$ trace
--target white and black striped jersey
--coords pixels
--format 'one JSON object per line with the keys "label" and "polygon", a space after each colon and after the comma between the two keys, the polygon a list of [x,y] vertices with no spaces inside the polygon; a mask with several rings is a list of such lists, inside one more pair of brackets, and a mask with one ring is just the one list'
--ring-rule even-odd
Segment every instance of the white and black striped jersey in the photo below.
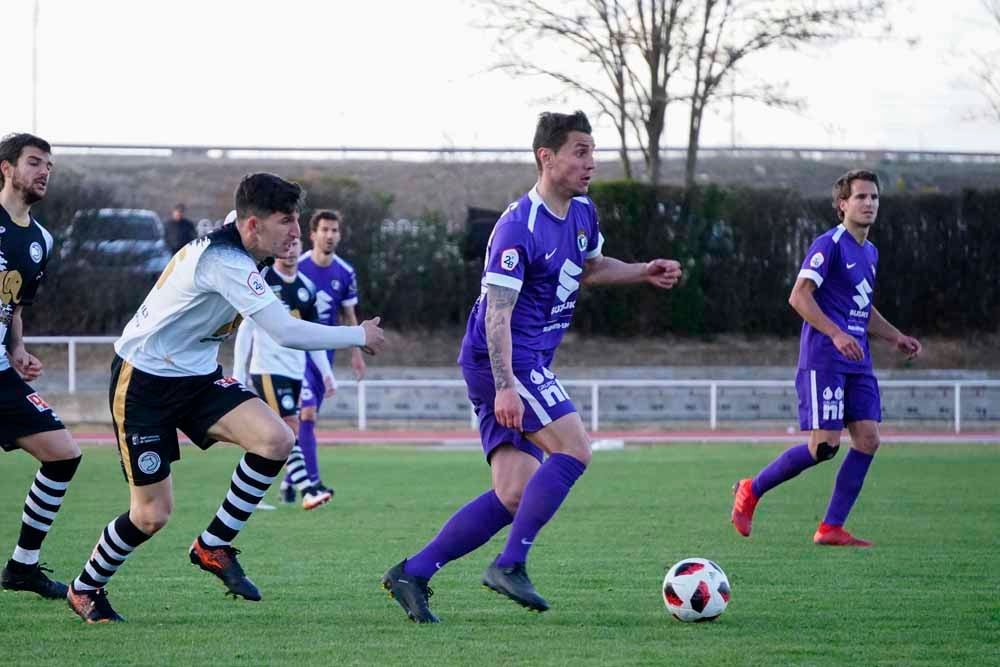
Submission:
{"label": "white and black striped jersey", "polygon": [[117,354],[138,369],[150,374],[172,377],[209,374],[216,370],[219,345],[236,331],[243,317],[249,317],[276,301],[276,296],[268,287],[256,262],[243,245],[236,225],[228,225],[181,248],[173,257],[115,344]]}
{"label": "white and black striped jersey", "polygon": [[[250,366],[250,373],[256,375],[277,375],[300,380],[304,376],[306,361],[306,352],[299,350],[280,346],[272,337],[259,327],[254,327],[252,335],[252,348]],[[269,267],[261,273],[269,287],[288,309],[292,317],[315,323],[318,319],[316,304],[317,300],[315,284],[299,271],[293,279],[283,275],[273,267]]]}
{"label": "white and black striped jersey", "polygon": [[42,281],[53,247],[53,237],[32,217],[26,227],[13,221],[5,209],[0,205],[0,371],[9,368],[7,349],[9,329],[15,308],[32,304],[39,286]]}

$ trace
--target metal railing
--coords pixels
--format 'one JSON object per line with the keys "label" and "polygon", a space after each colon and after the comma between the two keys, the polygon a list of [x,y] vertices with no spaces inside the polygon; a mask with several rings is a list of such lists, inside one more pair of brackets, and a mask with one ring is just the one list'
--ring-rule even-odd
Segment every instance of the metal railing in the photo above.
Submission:
{"label": "metal railing", "polygon": [[[425,160],[430,159],[510,159],[531,161],[531,151],[524,147],[482,147],[462,146],[428,147],[378,146],[241,146],[221,144],[181,145],[80,143],[66,143],[52,144],[60,154],[137,156],[171,158],[179,156],[246,159],[381,159]],[[1000,153],[984,151],[904,149],[881,147],[848,147],[721,145],[699,147],[700,157],[726,157],[823,160],[840,160],[874,162],[938,162],[992,164],[1000,163]],[[687,152],[686,145],[668,145],[660,148],[664,157],[683,157]],[[596,148],[598,153],[613,159],[621,149],[613,145]],[[628,153],[634,157],[642,157],[641,147],[628,147]]]}
{"label": "metal railing", "polygon": [[[709,429],[718,430],[718,396],[720,388],[795,388],[792,380],[666,380],[566,379],[559,381],[565,386],[589,388],[591,404],[590,413],[590,429],[595,432],[599,431],[600,393],[602,388],[616,387],[687,388],[707,388],[709,392]],[[434,379],[398,380],[339,381],[340,388],[351,387],[357,390],[357,409],[356,422],[359,430],[366,430],[368,426],[367,398],[369,388],[393,388],[418,387],[441,388],[447,387],[465,388],[464,380],[453,379]],[[949,380],[884,380],[879,383],[882,388],[949,388],[953,391],[954,433],[961,433],[962,391],[964,387],[1000,387],[1000,380]],[[24,342],[32,344],[67,344],[67,383],[69,393],[77,393],[76,362],[77,344],[111,344],[118,338],[111,336],[27,336]],[[470,419],[471,427],[476,428],[476,418],[473,412]]]}

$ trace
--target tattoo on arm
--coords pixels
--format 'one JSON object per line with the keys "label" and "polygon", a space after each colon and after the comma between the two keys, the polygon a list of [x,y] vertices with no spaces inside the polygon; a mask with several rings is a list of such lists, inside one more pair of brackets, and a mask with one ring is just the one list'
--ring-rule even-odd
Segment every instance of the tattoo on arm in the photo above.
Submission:
{"label": "tattoo on arm", "polygon": [[487,295],[487,307],[485,319],[486,336],[495,388],[498,391],[512,387],[514,383],[512,367],[512,349],[510,325],[512,311],[518,297],[518,292],[512,289],[490,284]]}

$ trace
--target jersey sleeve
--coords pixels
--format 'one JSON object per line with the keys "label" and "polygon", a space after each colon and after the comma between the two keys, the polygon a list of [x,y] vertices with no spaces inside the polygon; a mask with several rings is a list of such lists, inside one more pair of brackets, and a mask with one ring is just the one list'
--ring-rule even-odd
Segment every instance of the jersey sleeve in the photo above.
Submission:
{"label": "jersey sleeve", "polygon": [[836,254],[838,246],[832,239],[832,237],[824,235],[816,239],[808,250],[797,277],[812,280],[817,287],[821,287],[827,276]]}
{"label": "jersey sleeve", "polygon": [[54,244],[53,237],[40,224],[38,226],[42,233],[44,240],[44,249],[38,272],[35,275],[27,284],[23,286],[18,304],[20,306],[31,306],[34,302],[37,292],[45,277],[47,272],[47,266],[50,260]]}
{"label": "jersey sleeve", "polygon": [[516,224],[504,224],[500,222],[495,229],[490,243],[484,278],[484,284],[505,287],[520,292],[523,284],[526,267],[531,259],[527,231],[523,226]]}
{"label": "jersey sleeve", "polygon": [[273,291],[250,258],[236,253],[219,253],[214,254],[210,262],[205,262],[210,253],[203,254],[201,259],[204,266],[199,267],[200,282],[207,290],[216,292],[224,298],[245,317],[249,317],[278,300]]}
{"label": "jersey sleeve", "polygon": [[355,306],[359,300],[358,296],[357,279],[356,272],[352,269],[349,274],[349,278],[346,282],[345,293],[343,298],[340,303],[341,306]]}
{"label": "jersey sleeve", "polygon": [[301,319],[311,322],[319,323],[319,317],[316,305],[316,293],[310,289],[309,291],[310,297],[307,302],[303,303],[300,313]]}
{"label": "jersey sleeve", "polygon": [[601,256],[604,242],[605,240],[601,231],[598,217],[596,209],[591,201],[592,218],[592,226],[591,233],[588,238],[588,242],[585,252],[585,259],[594,259]]}

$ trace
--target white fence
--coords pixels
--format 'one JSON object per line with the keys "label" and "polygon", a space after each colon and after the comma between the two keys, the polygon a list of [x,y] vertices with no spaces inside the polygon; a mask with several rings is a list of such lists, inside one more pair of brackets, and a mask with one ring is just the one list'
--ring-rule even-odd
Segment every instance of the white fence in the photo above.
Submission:
{"label": "white fence", "polygon": [[[567,379],[561,381],[563,385],[589,389],[591,403],[590,416],[590,429],[599,432],[600,396],[601,389],[610,387],[697,388],[709,388],[709,426],[712,431],[718,429],[718,394],[720,388],[736,387],[751,388],[793,388],[795,382],[788,380],[672,380]],[[465,386],[463,380],[433,379],[415,380],[365,380],[361,382],[343,381],[338,384],[342,387],[351,387],[357,390],[357,426],[359,430],[366,430],[368,425],[367,398],[369,388],[439,388],[450,387],[459,388]],[[965,380],[943,379],[939,380],[884,380],[879,383],[882,388],[950,388],[953,393],[954,433],[961,433],[962,395],[963,388],[1000,388],[1000,380]],[[111,344],[117,337],[99,336],[30,336],[25,338],[25,343],[40,344],[64,344],[68,347],[67,364],[67,376],[68,391],[73,394],[77,391],[76,372],[76,353],[78,344]],[[477,426],[474,413],[471,417],[471,426]]]}

